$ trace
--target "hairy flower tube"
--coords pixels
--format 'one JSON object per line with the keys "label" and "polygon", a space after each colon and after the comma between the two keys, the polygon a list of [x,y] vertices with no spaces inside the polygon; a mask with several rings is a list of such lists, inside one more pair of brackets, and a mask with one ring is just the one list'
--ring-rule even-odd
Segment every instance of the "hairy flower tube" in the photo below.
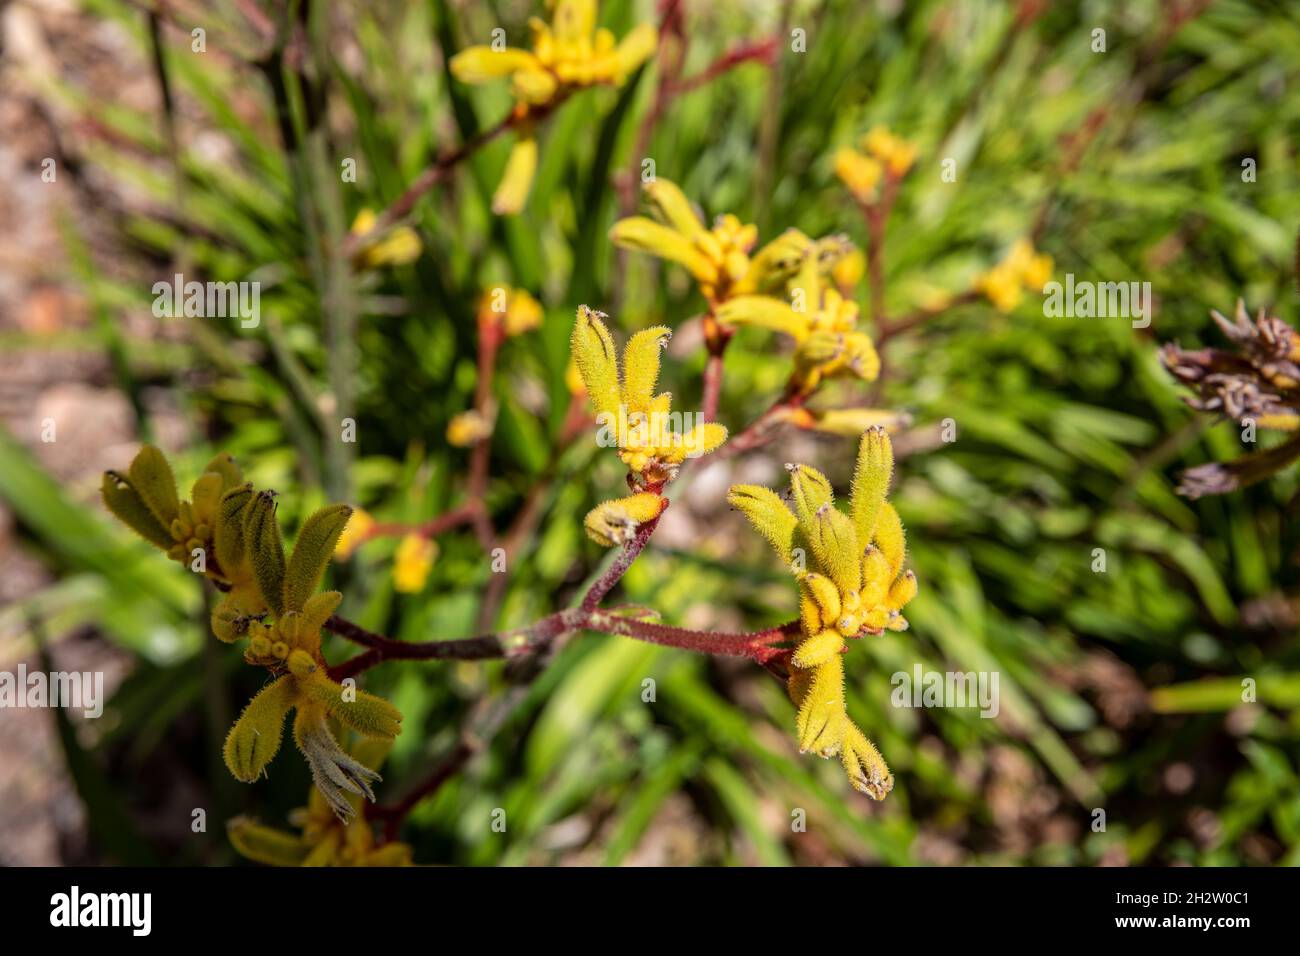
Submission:
{"label": "hairy flower tube", "polygon": [[825,282],[824,275],[832,267],[811,258],[790,283],[792,302],[767,295],[747,295],[735,297],[722,304],[715,315],[724,327],[750,326],[769,329],[789,336],[795,342],[794,367],[790,385],[792,393],[808,395],[825,379],[838,376],[851,376],[866,381],[873,381],[880,372],[879,356],[869,336],[857,329],[859,310],[857,305]]}
{"label": "hairy flower tube", "polygon": [[[377,843],[370,826],[361,824],[349,826],[342,822],[319,790],[311,788],[306,808],[300,808],[290,813],[290,822],[300,831],[295,833],[268,826],[247,817],[236,817],[228,823],[227,832],[233,846],[245,858],[272,866],[315,867],[325,866],[346,867],[412,866],[412,848],[400,842]],[[387,741],[361,738],[350,749],[352,756],[365,767],[377,772],[391,747]],[[359,794],[347,794],[347,800],[355,814],[361,810]]]}
{"label": "hairy flower tube", "polygon": [[775,491],[756,485],[736,485],[729,490],[728,501],[744,514],[794,572],[800,591],[800,641],[792,654],[788,691],[797,708],[796,730],[801,750],[827,757],[839,755],[854,787],[880,800],[892,789],[893,779],[875,747],[848,718],[845,704],[843,655],[847,640],[908,627],[901,611],[917,592],[915,573],[903,570],[906,537],[896,511],[886,499],[893,463],[892,445],[885,429],[876,426],[862,436],[850,498],[851,514],[838,511],[829,481],[819,471],[803,465],[789,465],[793,511]]}
{"label": "hairy flower tube", "polygon": [[[1300,425],[1300,337],[1290,325],[1261,311],[1253,323],[1240,299],[1232,320],[1213,310],[1210,315],[1234,346],[1232,351],[1212,348],[1185,351],[1175,343],[1165,345],[1160,352],[1162,362],[1173,377],[1197,393],[1186,402],[1199,411],[1219,413],[1243,425],[1249,422],[1264,429],[1294,433]],[[1231,491],[1270,477],[1300,457],[1300,439],[1292,439],[1280,445],[1227,463],[1212,463],[1187,470],[1181,477],[1179,493],[1192,498]]]}
{"label": "hairy flower tube", "polygon": [[228,585],[251,581],[251,571],[241,557],[226,552],[225,560],[218,559],[221,505],[224,494],[245,486],[239,467],[229,454],[218,454],[205,467],[203,474],[193,483],[190,500],[180,500],[172,469],[163,453],[154,446],[146,445],[136,454],[126,474],[110,470],[103,475],[101,493],[105,505],[117,518],[172,559],[204,574],[209,579]]}
{"label": "hairy flower tube", "polygon": [[213,611],[214,630],[223,641],[247,636],[246,662],[268,668],[274,678],[249,703],[228,734],[222,754],[235,778],[250,783],[262,774],[279,749],[286,715],[295,709],[293,736],[311,769],[315,786],[340,819],[349,820],[354,812],[347,798],[349,793],[375,799],[370,785],[379,775],[340,749],[329,726],[330,717],[361,735],[390,739],[400,732],[401,713],[384,699],[330,680],[321,650],[321,629],[343,597],[336,591],[315,594],[323,572],[352,509],[339,504],[317,510],[303,524],[291,555],[286,562],[271,492],[260,492],[244,505],[243,545],[248,553],[260,602],[255,608],[241,603],[232,591]]}
{"label": "hairy flower tube", "polygon": [[660,369],[660,355],[672,332],[667,327],[657,326],[634,333],[625,347],[621,373],[612,336],[602,319],[607,317],[583,305],[579,307],[571,341],[572,353],[600,427],[598,442],[617,446],[621,460],[629,467],[629,482],[637,490],[659,494],[664,484],[673,478],[684,461],[713,451],[725,442],[728,430],[718,423],[699,421],[687,427],[690,417],[671,412],[671,393],[654,394]]}
{"label": "hairy flower tube", "polygon": [[550,25],[538,18],[531,18],[532,51],[509,47],[473,46],[459,52],[449,61],[452,74],[464,84],[483,84],[505,76],[511,79],[518,133],[501,182],[493,198],[493,211],[501,216],[521,211],[530,191],[538,160],[538,148],[535,136],[535,117],[576,89],[597,85],[618,86],[656,51],[657,31],[649,24],[638,25],[620,43],[609,30],[596,27],[597,0],[556,0]]}
{"label": "hairy flower tube", "polygon": [[661,177],[644,184],[643,192],[657,218],[634,216],[616,222],[608,236],[619,247],[645,252],[687,268],[712,306],[734,296],[781,289],[817,249],[817,244],[797,230],[788,230],[750,256],[758,237],[756,226],[743,224],[734,214],[720,215],[711,229],[706,227],[697,212],[678,186]]}
{"label": "hairy flower tube", "polygon": [[1053,261],[1050,256],[1036,252],[1029,240],[1021,239],[1015,242],[1006,256],[999,264],[976,278],[974,284],[974,290],[986,296],[998,311],[1005,313],[1012,311],[1021,301],[1025,291],[1039,293],[1052,277]]}

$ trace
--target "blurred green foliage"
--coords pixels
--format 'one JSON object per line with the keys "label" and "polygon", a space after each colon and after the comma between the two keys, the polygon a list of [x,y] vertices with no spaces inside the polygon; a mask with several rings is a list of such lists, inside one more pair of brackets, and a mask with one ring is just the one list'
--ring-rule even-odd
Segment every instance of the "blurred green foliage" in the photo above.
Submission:
{"label": "blurred green foliage", "polygon": [[[831,172],[832,151],[882,122],[920,147],[889,223],[885,259],[889,313],[904,314],[938,291],[962,292],[1047,210],[1039,246],[1080,279],[1152,282],[1157,305],[1149,330],[1118,319],[1043,318],[1034,296],[1008,316],[980,303],[959,307],[890,342],[882,404],[912,411],[918,437],[953,419],[956,442],[915,441],[895,491],[921,587],[908,632],[864,640],[848,654],[849,708],[889,761],[898,785],[879,806],[852,792],[836,766],[794,752],[790,703],[762,669],[591,634],[572,639],[484,752],[413,814],[404,832],[418,861],[487,864],[652,861],[783,864],[846,861],[1092,864],[1300,862],[1300,656],[1293,614],[1260,614],[1296,593],[1294,475],[1225,497],[1186,502],[1172,492],[1179,469],[1243,453],[1234,426],[1196,419],[1155,359],[1160,341],[1216,342],[1206,311],[1245,301],[1295,320],[1289,260],[1300,201],[1295,129],[1300,128],[1300,23],[1283,0],[1219,1],[1164,41],[1171,3],[1059,3],[1022,29],[1013,3],[687,3],[688,76],[742,41],[783,33],[778,73],[749,62],[672,101],[648,142],[658,175],[677,181],[709,216],[732,211],[770,237],[787,227],[866,238],[862,219]],[[124,339],[120,316],[148,313],[151,282],[102,272],[71,221],[67,265],[102,317],[87,335],[111,355],[126,394],[161,385],[175,393],[192,429],[176,469],[190,474],[218,448],[235,453],[259,487],[276,487],[289,529],[328,498],[349,500],[385,521],[426,521],[462,500],[468,454],[442,440],[449,419],[473,403],[478,296],[496,282],[530,289],[547,307],[543,328],[506,344],[499,358],[488,504],[501,529],[540,484],[542,522],[513,560],[498,626],[521,625],[564,604],[604,557],[580,532],[581,514],[622,487],[618,463],[585,436],[560,454],[569,330],[579,302],[610,311],[623,334],[657,321],[679,329],[703,307],[686,275],[641,256],[620,257],[605,239],[656,82],[650,65],[623,89],[581,92],[545,124],[536,189],[521,217],[494,219],[488,205],[509,147],[493,142],[415,208],[424,252],[416,263],[358,277],[324,253],[360,210],[387,207],[438,153],[498,121],[511,106],[505,85],[468,89],[448,81],[446,56],[500,27],[518,44],[533,3],[305,3],[303,68],[252,65],[262,46],[231,4],[215,4],[202,56],[179,31],[163,29],[161,60],[175,99],[176,175],[164,115],[114,104],[111,91],[57,85],[49,92],[108,131],[86,147],[92,162],[158,210],[120,221],[120,243],[161,279],[176,266],[210,280],[261,280],[263,325],[192,319],[182,340]],[[51,635],[88,621],[139,659],[91,756],[110,771],[84,796],[141,812],[140,770],[164,752],[205,780],[216,807],[252,809],[274,825],[307,793],[300,761],[277,759],[269,779],[242,789],[221,778],[210,708],[236,708],[262,678],[210,646],[198,586],[106,520],[85,489],[59,488],[10,438],[0,436],[0,491],[59,583],[4,615],[39,614]],[[651,547],[622,582],[622,595],[677,622],[763,627],[795,616],[797,595],[717,493],[705,502],[674,487],[698,532],[690,547]],[[405,640],[472,634],[491,566],[471,533],[441,535],[439,559],[422,594],[395,594],[390,579],[394,539],[376,539],[331,574],[353,620]],[[408,715],[383,787],[391,799],[451,747],[471,702],[501,688],[500,665],[406,664],[381,666],[364,679]],[[789,365],[771,337],[740,333],[727,355],[720,419],[736,431],[776,398]],[[1002,713],[890,707],[890,674],[924,668],[1000,672]],[[797,450],[845,487],[855,442],[784,435],[747,458],[779,465]],[[221,826],[193,835],[185,818],[149,853],[185,863],[231,861]],[[149,24],[135,3],[89,0],[93,12],[126,28],[149,62]],[[668,384],[685,408],[700,399],[699,348],[668,364]],[[610,0],[601,17],[617,34],[654,14],[651,3]],[[1074,170],[1059,166],[1066,143],[1101,109],[1105,117]],[[866,390],[840,386],[820,404],[867,404]],[[1240,677],[1257,679],[1260,703],[1241,710]],[[337,419],[356,417],[358,444],[339,443]],[[200,129],[222,137],[218,156],[198,148]],[[807,53],[792,53],[785,32],[806,29]],[[942,158],[957,160],[957,183],[940,180]],[[340,182],[340,163],[355,158],[358,182]],[[1245,157],[1258,160],[1257,182],[1242,182]],[[506,810],[507,833],[492,832],[493,809]],[[1093,28],[1106,28],[1106,52],[1092,51]],[[655,704],[641,701],[644,679],[656,680]]]}

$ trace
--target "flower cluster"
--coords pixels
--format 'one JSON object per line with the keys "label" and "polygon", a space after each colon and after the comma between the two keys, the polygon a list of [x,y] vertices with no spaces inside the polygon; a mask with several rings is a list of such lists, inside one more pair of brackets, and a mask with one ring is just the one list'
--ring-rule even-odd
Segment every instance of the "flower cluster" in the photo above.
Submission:
{"label": "flower cluster", "polygon": [[[371,828],[363,824],[347,826],[341,821],[319,790],[313,788],[309,795],[307,806],[291,812],[290,821],[301,832],[293,833],[264,825],[246,817],[232,818],[227,827],[228,835],[236,850],[247,859],[274,866],[316,867],[321,866],[364,867],[412,865],[411,847],[396,841],[377,844]],[[351,749],[352,755],[360,764],[377,771],[387,755],[389,744],[385,741],[362,738]],[[346,798],[354,813],[360,811],[360,796],[350,793]]]}
{"label": "flower cluster", "polygon": [[885,429],[876,426],[862,436],[851,492],[851,516],[836,509],[832,488],[825,475],[805,465],[790,465],[792,510],[778,494],[762,486],[740,485],[731,487],[727,500],[744,514],[794,572],[799,583],[801,639],[790,658],[789,694],[798,709],[796,729],[801,750],[827,757],[839,755],[854,787],[880,800],[891,790],[894,781],[878,751],[846,715],[842,654],[849,639],[908,627],[901,611],[917,592],[916,576],[909,570],[904,573],[905,537],[897,512],[886,499],[893,463],[892,445]]}
{"label": "flower cluster", "polygon": [[612,335],[602,320],[607,316],[580,305],[571,340],[572,353],[586,392],[597,415],[601,441],[618,447],[621,460],[629,467],[629,483],[634,489],[658,496],[664,485],[675,477],[684,460],[715,451],[727,438],[727,429],[720,424],[702,421],[684,429],[682,416],[671,411],[672,397],[670,393],[655,394],[660,368],[661,351],[671,336],[671,330],[661,325],[634,333],[625,347],[620,371]]}
{"label": "flower cluster", "polygon": [[515,118],[518,135],[492,203],[497,215],[519,213],[527,199],[538,164],[538,147],[535,135],[535,119],[576,89],[597,85],[618,86],[656,51],[657,31],[649,24],[638,25],[620,43],[608,29],[596,29],[597,0],[556,0],[551,24],[534,17],[529,22],[532,33],[532,51],[502,46],[473,46],[459,52],[449,61],[452,74],[463,83],[478,84],[509,76],[516,101]]}
{"label": "flower cluster", "polygon": [[728,213],[718,217],[711,229],[707,227],[679,187],[667,179],[657,178],[643,185],[644,195],[658,219],[636,216],[617,221],[608,236],[619,247],[645,252],[683,266],[690,272],[711,307],[736,296],[781,290],[811,255],[826,254],[817,244],[797,230],[788,230],[750,255],[758,239],[757,228]]}
{"label": "flower cluster", "polygon": [[326,566],[352,511],[345,505],[328,506],[311,514],[300,529],[291,557],[286,557],[276,516],[275,492],[254,490],[228,456],[218,456],[196,483],[192,502],[179,501],[171,468],[159,449],[146,445],[133,461],[125,477],[113,471],[105,474],[102,488],[105,504],[117,517],[176,560],[187,561],[192,553],[199,569],[225,593],[210,614],[213,633],[225,643],[247,638],[246,663],[267,668],[275,678],[252,699],[225,739],[224,761],[236,778],[249,783],[261,775],[279,748],[287,715],[295,709],[294,738],[309,764],[317,787],[330,807],[344,820],[354,813],[346,798],[349,793],[375,799],[369,783],[379,777],[341,750],[329,729],[329,717],[364,735],[390,739],[400,732],[401,713],[385,700],[330,680],[321,650],[321,629],[343,598],[338,592],[316,593]]}
{"label": "flower cluster", "polygon": [[1012,311],[1022,300],[1025,291],[1039,293],[1051,278],[1054,264],[1050,256],[1036,252],[1032,244],[1025,238],[1015,242],[1006,256],[996,266],[977,277],[974,283],[975,291],[986,296],[998,311],[1005,313]]}
{"label": "flower cluster", "polygon": [[[720,217],[713,228],[708,230],[677,185],[658,178],[644,186],[645,195],[664,223],[643,216],[617,221],[609,236],[616,245],[649,253],[680,264],[691,272],[712,310],[710,318],[729,331],[746,324],[786,333],[796,342],[795,363],[790,392],[807,396],[826,378],[844,374],[870,381],[879,373],[879,360],[869,336],[857,330],[859,308],[830,283],[851,286],[861,262],[847,238],[838,234],[815,240],[792,228],[751,255],[758,231],[751,225],[742,225],[732,214]],[[842,263],[848,268],[835,276]]]}
{"label": "flower cluster", "polygon": [[914,144],[897,136],[883,126],[877,126],[861,138],[860,150],[852,147],[841,147],[834,155],[833,162],[835,174],[858,201],[865,204],[874,202],[879,184],[886,173],[893,179],[901,179],[915,162],[917,149]]}
{"label": "flower cluster", "polygon": [[[1187,350],[1172,342],[1163,347],[1160,354],[1163,365],[1177,380],[1197,393],[1186,401],[1196,410],[1219,413],[1241,424],[1252,423],[1259,428],[1287,432],[1300,429],[1300,337],[1290,325],[1261,311],[1253,323],[1240,299],[1232,320],[1213,310],[1211,316],[1234,346],[1233,351],[1212,348]],[[1300,457],[1300,438],[1226,464],[1212,463],[1187,470],[1181,477],[1179,493],[1192,498],[1229,492],[1269,477]]]}

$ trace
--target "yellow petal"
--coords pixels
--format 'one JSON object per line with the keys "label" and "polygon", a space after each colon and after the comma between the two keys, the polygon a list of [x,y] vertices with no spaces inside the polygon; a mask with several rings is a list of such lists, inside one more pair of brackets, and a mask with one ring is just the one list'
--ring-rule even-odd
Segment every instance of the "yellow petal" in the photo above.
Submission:
{"label": "yellow petal", "polygon": [[698,281],[716,283],[718,276],[717,266],[692,243],[676,230],[644,217],[631,217],[615,223],[609,234],[609,238],[615,245],[644,252],[679,263],[688,269]]}
{"label": "yellow petal", "polygon": [[516,215],[526,203],[536,171],[538,160],[538,143],[532,136],[522,136],[513,144],[503,176],[492,199],[492,212],[498,215]]}
{"label": "yellow petal", "polygon": [[790,335],[797,343],[807,337],[810,325],[808,315],[795,312],[789,304],[771,296],[759,295],[740,295],[728,299],[716,310],[716,317],[721,324],[728,326],[751,325]]}
{"label": "yellow petal", "polygon": [[698,233],[705,231],[704,225],[696,214],[692,205],[678,186],[666,179],[658,178],[642,187],[646,196],[671,226],[688,238],[692,238]]}
{"label": "yellow petal", "polygon": [[402,593],[416,593],[423,590],[437,554],[437,546],[435,542],[418,534],[407,534],[400,542],[395,555],[393,574],[395,590]]}
{"label": "yellow petal", "polygon": [[845,437],[858,437],[867,429],[878,426],[890,431],[896,431],[910,423],[910,417],[907,413],[883,409],[861,408],[846,408],[811,412],[806,420],[795,419],[798,426]]}
{"label": "yellow petal", "polygon": [[648,23],[643,23],[632,30],[618,45],[614,52],[617,63],[617,76],[620,81],[639,67],[656,52],[658,37],[656,29]]}
{"label": "yellow petal", "polygon": [[528,51],[512,48],[496,50],[488,46],[472,46],[454,55],[449,65],[452,74],[463,83],[477,84],[513,74],[518,71],[540,69],[540,64],[536,57]]}
{"label": "yellow petal", "polygon": [[556,40],[562,43],[572,43],[584,40],[590,41],[595,28],[597,0],[559,0],[554,5],[554,11],[551,22],[552,31]]}

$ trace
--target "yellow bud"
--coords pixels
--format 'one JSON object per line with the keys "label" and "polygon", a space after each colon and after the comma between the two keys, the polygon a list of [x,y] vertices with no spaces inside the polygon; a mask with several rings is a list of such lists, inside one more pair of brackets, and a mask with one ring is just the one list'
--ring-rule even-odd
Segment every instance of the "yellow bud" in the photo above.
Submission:
{"label": "yellow bud", "polygon": [[805,575],[802,582],[807,588],[817,603],[821,613],[821,619],[829,623],[833,623],[840,617],[842,606],[840,590],[828,577],[815,573]]}
{"label": "yellow bud", "polygon": [[492,427],[486,418],[476,410],[469,410],[456,415],[449,421],[446,431],[446,438],[449,444],[455,447],[469,447],[491,436]]}
{"label": "yellow bud", "polygon": [[815,668],[827,662],[834,656],[838,655],[843,648],[843,637],[838,631],[827,629],[815,636],[806,638],[797,648],[791,659],[796,667],[805,668]]}
{"label": "yellow bud", "polygon": [[623,545],[633,540],[640,526],[657,517],[664,507],[664,500],[657,494],[644,492],[626,497],[605,502],[590,511],[584,521],[584,526],[589,537],[598,544],[608,547]]}
{"label": "yellow bud", "polygon": [[419,534],[407,534],[399,543],[395,556],[393,573],[395,590],[402,593],[416,593],[423,590],[437,554],[437,546],[435,542]]}

